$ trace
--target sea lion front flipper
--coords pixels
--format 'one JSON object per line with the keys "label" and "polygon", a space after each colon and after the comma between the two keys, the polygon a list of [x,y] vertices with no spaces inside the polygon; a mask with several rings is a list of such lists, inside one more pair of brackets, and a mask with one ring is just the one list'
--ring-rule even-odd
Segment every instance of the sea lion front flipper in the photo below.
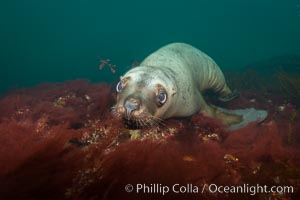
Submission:
{"label": "sea lion front flipper", "polygon": [[234,91],[229,94],[228,94],[224,96],[219,96],[218,99],[223,102],[227,102],[239,96],[239,92],[236,90],[234,90]]}
{"label": "sea lion front flipper", "polygon": [[234,110],[229,110],[222,108],[217,107],[217,110],[224,113],[231,115],[235,115],[242,116],[242,121],[238,123],[230,124],[228,129],[231,130],[235,130],[243,127],[252,122],[256,122],[255,121],[258,123],[261,122],[266,118],[268,114],[267,111],[263,110],[257,110],[253,108],[240,109]]}

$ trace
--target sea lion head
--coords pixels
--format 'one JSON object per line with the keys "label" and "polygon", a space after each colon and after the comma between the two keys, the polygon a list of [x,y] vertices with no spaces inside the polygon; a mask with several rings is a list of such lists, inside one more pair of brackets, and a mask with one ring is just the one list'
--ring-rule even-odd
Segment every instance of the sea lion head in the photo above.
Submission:
{"label": "sea lion head", "polygon": [[174,86],[170,81],[165,78],[161,77],[162,73],[159,73],[159,69],[151,68],[143,66],[139,66],[128,71],[125,75],[120,78],[120,80],[116,86],[117,97],[117,101],[115,106],[113,107],[112,112],[114,116],[124,121],[125,125],[130,128],[140,128],[150,126],[154,124],[159,123],[168,116],[172,103],[172,98],[176,92],[176,88]]}

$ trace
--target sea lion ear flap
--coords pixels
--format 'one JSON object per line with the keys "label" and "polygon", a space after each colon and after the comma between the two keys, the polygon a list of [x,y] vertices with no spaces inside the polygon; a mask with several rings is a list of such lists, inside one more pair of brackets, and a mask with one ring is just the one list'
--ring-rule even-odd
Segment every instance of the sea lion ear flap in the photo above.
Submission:
{"label": "sea lion ear flap", "polygon": [[175,87],[173,87],[171,91],[171,96],[173,96],[177,93]]}

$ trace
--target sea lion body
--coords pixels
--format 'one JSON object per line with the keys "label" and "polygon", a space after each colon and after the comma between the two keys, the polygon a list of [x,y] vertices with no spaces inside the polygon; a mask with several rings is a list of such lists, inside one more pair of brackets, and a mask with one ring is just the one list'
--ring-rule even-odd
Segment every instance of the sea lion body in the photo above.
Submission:
{"label": "sea lion body", "polygon": [[194,114],[200,112],[210,117],[221,119],[226,124],[237,123],[242,120],[240,116],[234,116],[232,119],[233,114],[222,114],[214,107],[207,104],[203,97],[204,90],[212,90],[218,94],[221,100],[229,100],[235,97],[235,94],[230,90],[225,81],[224,75],[218,66],[209,56],[192,46],[184,43],[172,43],[159,49],[145,58],[140,65],[128,71],[125,75],[121,77],[121,80],[117,86],[117,103],[113,110],[114,115],[127,120],[126,121],[135,122],[139,126],[150,125],[154,122],[174,117],[186,117]]}

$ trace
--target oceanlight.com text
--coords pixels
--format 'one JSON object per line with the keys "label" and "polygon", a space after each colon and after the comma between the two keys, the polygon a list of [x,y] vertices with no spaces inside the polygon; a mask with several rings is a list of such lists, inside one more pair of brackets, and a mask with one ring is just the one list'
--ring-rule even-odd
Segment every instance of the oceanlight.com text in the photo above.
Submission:
{"label": "oceanlight.com text", "polygon": [[245,184],[233,186],[228,186],[213,184],[205,184],[201,186],[189,183],[187,184],[178,184],[178,183],[171,185],[165,185],[157,183],[149,184],[141,183],[136,184],[127,184],[125,187],[125,191],[129,193],[144,194],[159,194],[164,195],[170,193],[178,193],[185,194],[183,193],[195,194],[208,192],[213,194],[217,193],[224,194],[248,194],[252,196],[261,193],[283,193],[288,194],[294,192],[293,186],[272,186],[262,185],[258,184],[254,185]]}

